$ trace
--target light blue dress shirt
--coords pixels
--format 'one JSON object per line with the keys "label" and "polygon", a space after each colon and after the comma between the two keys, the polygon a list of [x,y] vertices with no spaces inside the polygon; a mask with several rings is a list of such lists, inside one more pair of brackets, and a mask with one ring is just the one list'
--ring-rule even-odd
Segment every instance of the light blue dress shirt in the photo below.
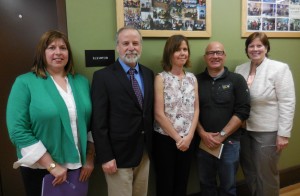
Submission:
{"label": "light blue dress shirt", "polygon": [[[141,73],[139,69],[140,69],[139,66],[138,62],[134,68],[137,72],[135,72],[134,76],[138,83],[143,96],[144,98],[144,86]],[[128,78],[128,80],[130,76],[129,76],[128,72],[131,67],[127,65],[126,65],[119,57],[118,60],[120,63],[123,69],[127,75]]]}

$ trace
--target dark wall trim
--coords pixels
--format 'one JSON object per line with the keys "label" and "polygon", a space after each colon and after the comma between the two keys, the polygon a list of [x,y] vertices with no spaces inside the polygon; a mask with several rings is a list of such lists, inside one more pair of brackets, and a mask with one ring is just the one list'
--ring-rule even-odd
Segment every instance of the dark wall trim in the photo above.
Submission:
{"label": "dark wall trim", "polygon": [[280,172],[280,183],[281,183],[280,187],[282,188],[296,183],[300,182],[300,165],[299,165],[285,169]]}

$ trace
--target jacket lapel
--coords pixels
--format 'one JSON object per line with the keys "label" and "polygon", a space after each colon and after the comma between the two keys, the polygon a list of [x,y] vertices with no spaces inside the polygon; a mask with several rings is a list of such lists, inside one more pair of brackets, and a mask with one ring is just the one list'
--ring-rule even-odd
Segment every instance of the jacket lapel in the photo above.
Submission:
{"label": "jacket lapel", "polygon": [[115,64],[113,64],[113,74],[115,75],[116,79],[117,80],[118,80],[120,84],[124,86],[129,95],[135,103],[137,107],[141,109],[137,98],[135,94],[128,78],[126,73],[124,71],[122,67],[118,61],[117,60]]}
{"label": "jacket lapel", "polygon": [[[78,136],[82,139],[78,142],[83,141],[87,141],[87,132],[90,131],[86,129],[86,125],[85,121],[87,113],[86,108],[85,108],[83,103],[82,102],[82,93],[80,90],[80,88],[82,84],[71,75],[69,73],[68,78],[68,80],[71,87],[75,103],[76,107],[77,121],[77,128]],[[86,142],[80,144],[80,150],[85,150],[86,148]],[[85,158],[85,155],[81,155],[84,156]]]}
{"label": "jacket lapel", "polygon": [[[85,108],[84,109],[83,104],[80,104],[80,96],[81,98],[80,90],[77,88],[81,85],[77,83],[73,76],[69,74],[68,76],[68,80],[71,87],[75,103],[76,107],[77,120],[78,119],[85,119],[84,117],[86,113]],[[83,121],[79,120],[78,121],[78,128],[80,127],[79,123]]]}
{"label": "jacket lapel", "polygon": [[146,73],[146,72],[143,66],[140,63],[140,68],[142,79],[144,86],[144,101],[143,108],[147,107],[147,105],[149,102],[149,98],[150,98],[149,94],[151,91],[150,87],[150,83],[152,80],[151,75],[147,74]]}

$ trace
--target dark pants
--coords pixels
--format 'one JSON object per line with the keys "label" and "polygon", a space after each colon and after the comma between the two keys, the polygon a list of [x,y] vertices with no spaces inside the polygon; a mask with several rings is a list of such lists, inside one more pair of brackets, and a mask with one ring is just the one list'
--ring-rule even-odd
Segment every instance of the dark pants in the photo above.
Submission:
{"label": "dark pants", "polygon": [[28,196],[41,196],[42,186],[43,178],[46,174],[50,174],[49,173],[46,169],[33,169],[25,167],[20,167],[21,169],[22,178],[24,183],[26,194]]}
{"label": "dark pants", "polygon": [[191,143],[189,150],[183,152],[177,149],[175,141],[171,137],[160,134],[161,133],[154,132],[153,141],[154,141],[153,150],[154,166],[156,173],[156,190],[157,196],[185,196],[186,194],[188,180],[191,162],[193,156],[194,150],[194,142]]}

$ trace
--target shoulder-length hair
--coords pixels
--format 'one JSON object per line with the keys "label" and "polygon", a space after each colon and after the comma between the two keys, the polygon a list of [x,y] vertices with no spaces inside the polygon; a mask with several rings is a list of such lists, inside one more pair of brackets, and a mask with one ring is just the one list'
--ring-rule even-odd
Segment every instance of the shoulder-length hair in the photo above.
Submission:
{"label": "shoulder-length hair", "polygon": [[248,46],[252,43],[254,39],[258,38],[260,40],[267,50],[267,52],[265,56],[268,57],[268,54],[270,50],[270,44],[268,38],[266,34],[262,32],[255,32],[248,36],[248,37],[245,42],[245,51],[248,58],[249,58],[248,53]]}
{"label": "shoulder-length hair", "polygon": [[187,62],[184,65],[184,67],[191,67],[190,56],[190,49],[188,41],[186,37],[182,35],[174,35],[170,37],[166,41],[163,53],[163,57],[161,63],[162,66],[164,71],[170,71],[172,68],[172,61],[171,63],[172,55],[177,51],[178,51],[181,45],[182,41],[185,41],[187,45],[189,54]]}
{"label": "shoulder-length hair", "polygon": [[54,41],[58,39],[62,39],[65,43],[68,51],[68,61],[65,67],[66,74],[70,74],[74,75],[75,73],[73,59],[71,48],[67,36],[63,33],[59,31],[54,30],[50,30],[50,31],[45,32],[41,37],[36,47],[34,58],[33,66],[31,70],[33,72],[38,76],[43,78],[47,78],[46,71],[47,61],[46,63],[45,51],[50,44]]}

